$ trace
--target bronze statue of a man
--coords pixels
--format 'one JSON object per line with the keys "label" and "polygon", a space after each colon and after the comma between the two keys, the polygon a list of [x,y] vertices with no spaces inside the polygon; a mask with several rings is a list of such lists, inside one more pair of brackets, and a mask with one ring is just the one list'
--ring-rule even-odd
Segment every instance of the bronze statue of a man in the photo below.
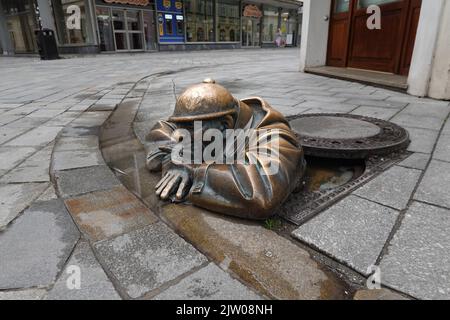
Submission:
{"label": "bronze statue of a man", "polygon": [[[162,171],[162,178],[155,187],[157,195],[163,200],[169,199],[175,202],[188,202],[205,209],[229,215],[253,219],[265,219],[273,215],[275,211],[298,185],[304,173],[305,167],[304,155],[298,140],[283,115],[275,110],[260,98],[251,98],[238,101],[224,88],[208,78],[203,83],[189,87],[177,100],[173,115],[166,121],[159,121],[147,136],[150,147],[147,156],[147,168],[153,172]],[[175,132],[182,129],[190,133],[193,138],[193,143],[197,142],[194,129],[200,120],[202,133],[211,128],[227,136],[226,132],[241,129],[248,131],[253,130],[256,135],[256,145],[250,145],[247,141],[239,147],[233,142],[232,153],[244,152],[243,162],[218,162],[182,163],[173,160],[174,146],[181,141]],[[266,161],[267,153],[276,161]],[[270,172],[272,167],[275,162],[277,171]],[[230,155],[229,147],[224,153]],[[201,143],[203,148],[209,145]],[[259,150],[264,150],[263,156]]]}

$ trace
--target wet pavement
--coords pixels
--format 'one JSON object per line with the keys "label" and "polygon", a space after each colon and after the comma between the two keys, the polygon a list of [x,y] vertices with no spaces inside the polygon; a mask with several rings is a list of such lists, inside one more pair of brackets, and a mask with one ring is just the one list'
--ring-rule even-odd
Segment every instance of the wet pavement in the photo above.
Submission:
{"label": "wet pavement", "polygon": [[[447,230],[450,226],[450,165],[447,147],[450,143],[449,103],[419,98],[374,87],[297,72],[299,51],[295,49],[277,50],[270,49],[101,56],[42,62],[33,58],[0,58],[0,231],[0,298],[73,299],[168,298],[176,291],[179,298],[240,298],[349,299],[356,292],[355,299],[381,299],[401,296],[421,299],[450,298],[450,241]],[[260,96],[287,116],[309,113],[348,113],[379,117],[404,126],[411,135],[410,156],[298,228],[283,222],[272,230],[266,225],[228,218],[187,206],[165,205],[157,200],[150,187],[159,178],[143,170],[143,144],[151,124],[171,114],[176,96],[184,87],[210,76],[231,90],[236,97]],[[365,281],[373,264],[380,267],[382,284],[387,290],[366,292]],[[81,291],[70,291],[65,284],[68,270],[74,265],[81,268]],[[326,172],[312,185],[322,188],[351,179],[347,170],[342,169],[339,179],[330,180]]]}

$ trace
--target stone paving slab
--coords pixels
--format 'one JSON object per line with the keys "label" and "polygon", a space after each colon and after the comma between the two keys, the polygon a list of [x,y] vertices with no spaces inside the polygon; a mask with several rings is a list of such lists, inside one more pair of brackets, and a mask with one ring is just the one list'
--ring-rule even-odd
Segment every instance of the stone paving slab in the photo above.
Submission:
{"label": "stone paving slab", "polygon": [[353,196],[349,196],[337,204],[323,212],[294,231],[292,235],[296,238],[315,247],[342,262],[348,265],[364,275],[368,275],[368,267],[374,265],[383,248],[394,225],[398,216],[398,212],[370,201]]}
{"label": "stone paving slab", "polygon": [[450,235],[448,231],[450,227],[450,211],[421,203],[415,202],[408,210],[400,227],[390,244],[387,255],[381,260],[382,283],[420,299],[450,299]]}
{"label": "stone paving slab", "polygon": [[62,151],[82,150],[91,149],[97,150],[99,147],[98,136],[92,135],[93,136],[89,136],[75,137],[71,137],[63,136],[58,139],[58,142],[55,147],[55,152]]}
{"label": "stone paving slab", "polygon": [[152,299],[159,300],[261,300],[260,296],[250,290],[238,281],[234,279],[228,274],[211,262],[209,265],[190,275],[182,280],[177,284],[171,287]]}
{"label": "stone paving slab", "polygon": [[358,98],[360,99],[349,99],[345,102],[347,103],[357,105],[365,107],[376,107],[385,108],[400,109],[408,105],[406,103],[390,101],[384,101],[368,99],[364,99]]}
{"label": "stone paving slab", "polygon": [[14,183],[37,182],[50,182],[49,170],[51,155],[53,149],[53,145],[49,145],[34,154],[12,170],[10,172],[0,179],[0,183]]}
{"label": "stone paving slab", "polygon": [[94,246],[98,253],[99,258],[102,263],[117,280],[131,298],[138,298],[151,291],[156,289],[169,282],[201,266],[208,261],[206,258],[171,230],[163,223],[159,222],[121,236],[108,240],[97,242]]}
{"label": "stone paving slab", "polygon": [[11,170],[22,162],[31,155],[36,152],[36,149],[31,147],[0,147],[0,170]]}
{"label": "stone paving slab", "polygon": [[406,159],[400,163],[398,164],[401,166],[421,170],[425,170],[426,166],[427,166],[430,159],[430,154],[414,153],[411,155]]}
{"label": "stone paving slab", "polygon": [[[75,249],[60,277],[48,294],[47,299],[52,300],[120,300],[121,298],[115,289],[113,285],[96,259],[89,245],[86,241],[80,241],[75,248]],[[80,285],[79,289],[69,288],[68,283],[71,283],[69,278],[73,273],[74,268],[80,272]]]}
{"label": "stone paving slab", "polygon": [[408,299],[401,295],[390,290],[383,288],[382,289],[364,290],[358,290],[354,296],[354,300],[367,300],[371,301],[384,300],[408,300]]}
{"label": "stone paving slab", "polygon": [[92,241],[98,241],[125,233],[140,228],[157,221],[156,216],[123,186],[118,186],[110,190],[93,192],[85,195],[65,200],[65,204],[83,233]]}
{"label": "stone paving slab", "polygon": [[376,118],[384,120],[388,120],[396,114],[399,111],[394,109],[392,110],[386,110],[385,108],[377,107],[361,106],[351,112],[351,114],[354,114],[369,117]]}
{"label": "stone paving slab", "polygon": [[402,210],[405,209],[411,197],[413,191],[422,173],[423,172],[415,169],[410,169],[398,166],[394,166],[377,177],[354,192],[354,194],[364,198],[398,210]]}
{"label": "stone paving slab", "polygon": [[120,185],[120,183],[108,167],[104,165],[97,166],[61,171],[55,171],[54,176],[55,180],[60,196],[64,198],[70,197],[95,191],[106,190]]}
{"label": "stone paving slab", "polygon": [[434,146],[439,134],[439,131],[423,129],[417,128],[405,127],[407,130],[410,136],[411,143],[408,148],[408,151],[414,152],[427,153],[432,153]]}
{"label": "stone paving slab", "polygon": [[8,289],[34,287],[44,287],[49,285],[55,280],[58,273],[60,272],[79,238],[79,233],[60,199],[43,202],[35,203],[28,209],[5,231],[0,234],[0,289]]}
{"label": "stone paving slab", "polygon": [[449,162],[450,162],[450,134],[442,134],[440,137],[436,146],[435,152],[433,154],[433,159]]}
{"label": "stone paving slab", "polygon": [[187,239],[225,270],[229,270],[243,279],[253,288],[266,296],[277,299],[302,300],[331,299],[341,299],[344,291],[343,285],[319,267],[317,262],[311,257],[309,252],[287,239],[255,222],[247,221],[243,223],[242,219],[233,218],[215,214],[199,208],[172,204],[163,207],[163,216],[181,235]]}
{"label": "stone paving slab", "polygon": [[61,171],[64,170],[79,168],[97,166],[105,164],[103,158],[99,149],[85,149],[83,150],[57,151],[53,153],[52,160],[52,166],[53,170]]}
{"label": "stone paving slab", "polygon": [[24,290],[18,290],[4,291],[0,291],[0,301],[5,300],[40,300],[44,299],[47,293],[48,292],[44,289],[28,289]]}
{"label": "stone paving slab", "polygon": [[401,112],[393,118],[390,121],[401,126],[418,128],[423,129],[436,130],[440,130],[444,122],[442,119],[431,117],[421,116],[417,116]]}
{"label": "stone paving slab", "polygon": [[28,183],[24,184],[10,184],[0,185],[0,230],[2,230],[26,208],[41,194],[45,191],[48,186],[48,183]]}
{"label": "stone paving slab", "polygon": [[450,163],[434,160],[432,160],[422,180],[414,197],[414,199],[426,202],[432,204],[445,207],[450,208],[450,188],[447,186],[450,186]]}
{"label": "stone paving slab", "polygon": [[450,110],[449,106],[433,105],[427,105],[425,108],[423,104],[418,104],[410,103],[406,108],[402,110],[401,114],[407,114],[415,116],[420,118],[424,117],[428,118],[429,117],[445,120],[449,114]]}
{"label": "stone paving slab", "polygon": [[56,137],[59,132],[63,128],[59,127],[51,127],[41,126],[26,133],[12,140],[5,144],[7,146],[44,146],[53,141]]}

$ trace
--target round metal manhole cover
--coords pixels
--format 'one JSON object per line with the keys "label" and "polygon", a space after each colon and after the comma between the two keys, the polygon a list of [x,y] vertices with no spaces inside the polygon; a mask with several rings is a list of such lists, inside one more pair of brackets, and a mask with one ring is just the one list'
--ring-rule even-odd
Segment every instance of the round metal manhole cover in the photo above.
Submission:
{"label": "round metal manhole cover", "polygon": [[406,149],[410,142],[408,132],[400,126],[390,122],[378,119],[355,115],[343,114],[309,114],[302,115],[290,121],[290,125],[299,137],[306,155],[329,158],[340,158],[347,159],[366,158],[375,155],[383,155]]}

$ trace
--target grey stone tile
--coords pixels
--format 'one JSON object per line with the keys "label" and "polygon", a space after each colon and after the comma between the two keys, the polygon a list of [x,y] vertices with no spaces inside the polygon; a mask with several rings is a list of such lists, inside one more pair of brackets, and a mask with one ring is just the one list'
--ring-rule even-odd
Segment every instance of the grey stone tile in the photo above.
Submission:
{"label": "grey stone tile", "polygon": [[0,291],[0,301],[5,300],[42,300],[46,295],[47,291],[44,289],[26,289],[24,290],[16,290]]}
{"label": "grey stone tile", "polygon": [[439,131],[441,128],[444,120],[437,118],[412,115],[405,113],[401,112],[393,118],[391,120],[392,122],[397,124],[401,126],[419,128],[424,129],[435,130]]}
{"label": "grey stone tile", "polygon": [[375,107],[361,106],[363,107],[359,107],[351,112],[351,114],[354,114],[369,117],[385,120],[388,120],[397,113],[398,110]]}
{"label": "grey stone tile", "polygon": [[354,105],[347,104],[341,103],[330,103],[314,101],[307,101],[298,105],[299,107],[304,108],[320,109],[321,110],[332,112],[338,111],[343,112],[350,112],[356,108],[358,106]]}
{"label": "grey stone tile", "polygon": [[433,154],[433,159],[440,160],[448,162],[450,162],[450,134],[442,134],[439,139],[435,150]]}
{"label": "grey stone tile", "polygon": [[389,245],[387,254],[380,263],[383,284],[420,299],[450,299],[450,235],[448,231],[450,227],[450,211],[425,204],[415,202],[408,210],[399,229]]}
{"label": "grey stone tile", "polygon": [[58,200],[35,203],[6,230],[0,234],[0,278],[0,289],[39,287],[47,286],[55,281],[57,275],[63,267],[79,237],[79,233],[69,215],[62,202]]}
{"label": "grey stone tile", "polygon": [[401,166],[421,170],[425,170],[426,167],[430,159],[430,155],[428,154],[417,153],[413,153],[406,159],[400,163],[398,164]]}
{"label": "grey stone tile", "polygon": [[205,263],[207,259],[175,233],[171,230],[163,223],[160,222],[110,240],[99,241],[95,244],[95,248],[102,263],[115,277],[131,298],[138,298],[149,292]]}
{"label": "grey stone tile", "polygon": [[[96,259],[88,243],[84,241],[80,241],[77,245],[63,272],[54,286],[49,292],[47,299],[52,300],[117,300],[121,299],[119,295],[116,291],[113,285]],[[80,280],[80,285],[79,289],[69,288],[67,284],[74,268],[79,268]]]}
{"label": "grey stone tile", "polygon": [[51,183],[50,186],[35,200],[38,201],[45,201],[54,200],[58,198],[57,194],[56,196],[56,191],[53,185]]}
{"label": "grey stone tile", "polygon": [[439,132],[437,131],[422,129],[405,127],[407,130],[410,136],[411,143],[408,148],[408,151],[415,152],[424,153],[428,153],[430,154],[433,150],[435,144],[439,134]]}
{"label": "grey stone tile", "polygon": [[386,101],[401,102],[417,104],[421,104],[425,107],[431,105],[446,107],[450,104],[449,103],[445,101],[440,101],[431,99],[423,98],[419,98],[414,96],[408,95],[404,94],[406,95],[399,95],[390,97],[386,99]]}
{"label": "grey stone tile", "polygon": [[354,194],[369,200],[400,210],[405,209],[413,191],[414,190],[422,172],[418,170],[406,168],[398,166],[394,166],[354,192]]}
{"label": "grey stone tile", "polygon": [[80,229],[87,238],[93,242],[120,235],[145,226],[158,220],[154,214],[138,199],[129,191],[125,187],[121,186],[109,190],[93,192],[82,196],[70,198],[65,201],[66,206]]}
{"label": "grey stone tile", "polygon": [[373,107],[388,108],[396,110],[400,109],[406,106],[408,104],[403,102],[385,101],[381,100],[363,99],[350,99],[345,102],[347,103],[362,106],[369,107]]}
{"label": "grey stone tile", "polygon": [[440,206],[450,208],[450,188],[447,186],[450,186],[450,163],[434,160],[432,160],[422,180],[414,197],[415,199],[419,200]]}
{"label": "grey stone tile", "polygon": [[292,235],[296,238],[313,246],[355,269],[359,272],[366,275],[369,267],[374,265],[394,225],[398,215],[398,212],[370,201],[353,196],[350,196],[320,214],[294,231]]}
{"label": "grey stone tile", "polygon": [[154,297],[155,300],[260,300],[261,298],[255,293],[250,290],[240,282],[232,278],[229,274],[222,270],[211,262],[209,265],[192,274],[185,278],[177,284],[173,286]]}
{"label": "grey stone tile", "polygon": [[447,106],[428,104],[426,105],[422,104],[418,104],[410,103],[403,111],[402,109],[402,113],[416,116],[421,117],[431,117],[441,119],[446,119],[450,111],[450,108]]}
{"label": "grey stone tile", "polygon": [[50,182],[49,169],[51,156],[53,145],[49,145],[49,146],[42,149],[34,154],[28,158],[18,166],[12,170],[10,172],[0,179],[0,183],[13,183],[36,182]]}
{"label": "grey stone tile", "polygon": [[0,185],[0,231],[4,228],[26,208],[41,194],[43,193],[48,186],[48,183],[29,183],[25,184],[6,184]]}
{"label": "grey stone tile", "polygon": [[69,151],[76,150],[95,149],[99,149],[99,141],[98,136],[92,135],[88,136],[76,137],[69,137],[63,136],[59,138],[55,146],[55,151]]}
{"label": "grey stone tile", "polygon": [[28,128],[21,128],[6,126],[2,127],[0,127],[0,144],[2,144],[12,139],[30,129]]}
{"label": "grey stone tile", "polygon": [[0,169],[4,170],[8,170],[12,169],[34,153],[37,149],[30,147],[19,147],[21,148],[13,147],[0,147]]}
{"label": "grey stone tile", "polygon": [[53,153],[52,162],[52,168],[57,171],[64,170],[94,166],[98,165],[102,165],[105,163],[99,149],[87,149],[83,150],[59,151]]}
{"label": "grey stone tile", "polygon": [[47,144],[54,140],[59,132],[61,131],[62,127],[51,127],[41,126],[26,133],[10,141],[4,145],[11,146],[42,146]]}
{"label": "grey stone tile", "polygon": [[108,167],[104,165],[97,166],[61,171],[56,171],[54,174],[59,194],[63,197],[68,197],[82,194],[94,191],[105,190],[109,189],[115,186],[121,185],[119,180],[115,176]]}

